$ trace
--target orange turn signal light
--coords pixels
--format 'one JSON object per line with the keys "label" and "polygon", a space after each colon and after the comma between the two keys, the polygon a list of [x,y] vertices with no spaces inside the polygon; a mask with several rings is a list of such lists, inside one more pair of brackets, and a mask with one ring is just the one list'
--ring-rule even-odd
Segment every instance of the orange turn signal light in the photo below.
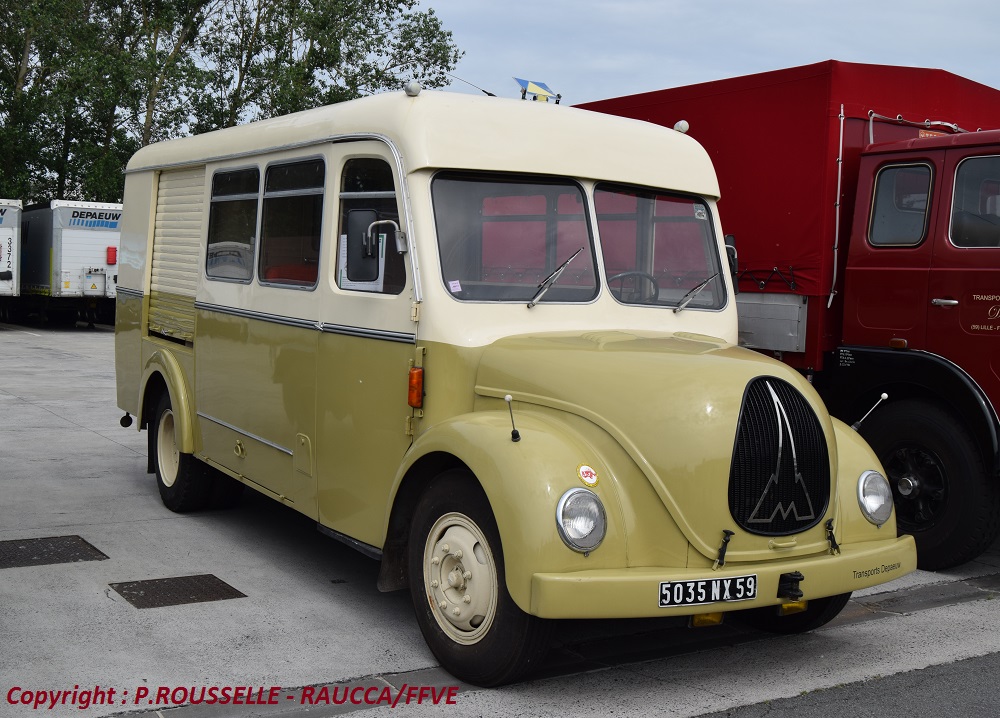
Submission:
{"label": "orange turn signal light", "polygon": [[424,371],[422,367],[412,367],[409,369],[408,382],[408,405],[413,408],[422,408],[424,394],[423,389]]}

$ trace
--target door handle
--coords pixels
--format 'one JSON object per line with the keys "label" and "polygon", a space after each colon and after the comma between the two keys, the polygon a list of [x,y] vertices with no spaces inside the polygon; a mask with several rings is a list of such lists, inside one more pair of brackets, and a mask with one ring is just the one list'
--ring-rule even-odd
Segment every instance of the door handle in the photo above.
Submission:
{"label": "door handle", "polygon": [[931,300],[932,305],[945,307],[946,306],[956,306],[959,304],[959,300],[950,299],[935,298]]}

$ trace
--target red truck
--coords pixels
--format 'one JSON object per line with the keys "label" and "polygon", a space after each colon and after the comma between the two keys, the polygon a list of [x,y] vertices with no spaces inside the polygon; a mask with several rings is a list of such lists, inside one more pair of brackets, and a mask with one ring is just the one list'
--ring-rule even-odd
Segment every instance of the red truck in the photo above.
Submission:
{"label": "red truck", "polygon": [[894,490],[899,531],[915,535],[920,568],[942,569],[973,559],[994,541],[1000,531],[1000,246],[1000,129],[1000,96],[1000,91],[941,70],[832,61],[588,103],[584,108],[643,120],[690,132],[711,154],[720,179],[724,227],[734,236],[741,344],[773,354],[807,375],[836,417],[856,427],[880,456]]}

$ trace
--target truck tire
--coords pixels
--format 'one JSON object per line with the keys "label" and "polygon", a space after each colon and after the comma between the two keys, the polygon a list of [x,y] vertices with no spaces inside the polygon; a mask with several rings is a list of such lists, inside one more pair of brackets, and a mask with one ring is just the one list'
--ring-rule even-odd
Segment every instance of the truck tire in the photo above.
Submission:
{"label": "truck tire", "polygon": [[797,634],[817,629],[835,618],[847,604],[851,596],[849,592],[844,594],[818,599],[809,600],[805,611],[784,616],[780,615],[776,606],[741,611],[734,617],[739,621],[755,629],[780,634]]}
{"label": "truck tire", "polygon": [[987,474],[980,453],[968,432],[958,419],[933,404],[912,400],[901,400],[878,410],[861,426],[860,433],[872,446],[884,467],[893,490],[898,533],[913,535],[917,545],[918,567],[927,570],[938,570],[956,566],[975,558],[993,543],[1000,529],[1000,488]]}
{"label": "truck tire", "polygon": [[431,650],[442,666],[460,680],[486,687],[514,681],[539,661],[547,647],[549,624],[522,611],[511,598],[506,587],[503,555],[498,530],[487,498],[474,477],[466,470],[450,470],[434,478],[417,504],[410,530],[408,550],[408,569],[410,590],[418,624]]}
{"label": "truck tire", "polygon": [[154,459],[155,474],[160,495],[165,506],[172,511],[180,513],[202,509],[208,505],[212,486],[212,478],[209,474],[210,468],[190,454],[180,452],[176,443],[174,415],[172,411],[169,394],[164,392],[157,403],[151,423],[149,442],[149,450]]}

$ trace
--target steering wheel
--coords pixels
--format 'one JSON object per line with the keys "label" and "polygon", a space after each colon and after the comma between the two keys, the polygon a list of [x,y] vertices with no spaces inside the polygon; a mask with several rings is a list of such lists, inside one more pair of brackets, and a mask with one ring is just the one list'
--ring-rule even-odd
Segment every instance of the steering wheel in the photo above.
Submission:
{"label": "steering wheel", "polygon": [[624,280],[635,277],[643,279],[649,282],[652,287],[653,291],[644,301],[646,303],[655,303],[659,296],[659,288],[658,283],[654,276],[648,273],[636,270],[620,272],[606,279],[609,285],[615,281],[621,281],[621,285],[616,295],[619,300],[628,303],[636,303],[644,299],[638,281],[629,295],[625,295]]}

